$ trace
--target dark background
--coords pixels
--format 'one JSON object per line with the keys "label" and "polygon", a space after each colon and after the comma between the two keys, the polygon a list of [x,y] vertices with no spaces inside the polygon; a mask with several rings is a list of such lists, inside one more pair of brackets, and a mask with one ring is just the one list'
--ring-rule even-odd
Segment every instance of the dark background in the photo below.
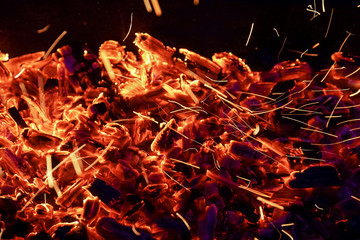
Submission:
{"label": "dark background", "polygon": [[[279,60],[297,59],[301,55],[288,50],[295,50],[302,52],[309,48],[308,53],[318,53],[318,57],[303,56],[303,60],[309,62],[315,69],[319,69],[330,66],[332,62],[330,56],[333,52],[337,51],[347,35],[346,31],[356,34],[350,37],[342,51],[360,56],[360,14],[359,1],[324,0],[326,12],[322,12],[322,0],[316,0],[316,9],[322,14],[311,21],[313,14],[305,9],[310,5],[315,5],[313,0],[294,1],[276,0],[268,1],[252,0],[200,0],[199,6],[194,6],[192,0],[158,0],[164,14],[158,18],[154,13],[147,13],[142,0],[11,0],[1,0],[0,15],[0,51],[9,53],[11,57],[42,50],[46,51],[53,42],[64,30],[68,31],[67,35],[62,39],[58,46],[77,43],[87,43],[95,52],[102,42],[110,39],[122,42],[129,28],[131,12],[134,14],[133,25],[130,35],[124,43],[128,50],[137,51],[132,42],[136,32],[146,32],[162,41],[166,44],[178,48],[187,48],[207,57],[211,57],[215,52],[229,51],[240,57],[245,59],[252,69],[259,70],[268,70],[278,62],[278,54],[286,36],[287,38]],[[324,38],[329,21],[332,7],[334,11],[332,21],[327,38]],[[245,46],[252,22],[254,27],[248,46]],[[45,32],[40,34],[36,32],[48,24],[52,26]],[[312,46],[318,42],[321,45],[313,50]],[[278,30],[280,37],[277,36],[273,28]]]}

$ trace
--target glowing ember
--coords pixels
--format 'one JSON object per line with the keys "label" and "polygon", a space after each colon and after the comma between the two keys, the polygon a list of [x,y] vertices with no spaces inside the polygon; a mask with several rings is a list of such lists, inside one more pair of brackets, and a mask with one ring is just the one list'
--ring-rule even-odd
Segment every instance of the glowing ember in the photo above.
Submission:
{"label": "glowing ember", "polygon": [[[324,239],[359,235],[360,208],[359,147],[359,67],[356,58],[342,53],[333,54],[334,63],[331,69],[315,74],[309,65],[298,60],[279,63],[269,72],[254,72],[239,58],[230,53],[216,53],[211,60],[185,49],[178,50],[185,58],[174,58],[175,48],[166,47],[158,40],[147,34],[138,34],[135,43],[140,49],[138,55],[127,51],[116,41],[105,41],[97,56],[86,45],[77,50],[65,45],[52,54],[40,52],[11,59],[2,54],[0,65],[1,96],[0,161],[0,191],[1,237],[24,239],[252,239],[277,239],[282,236],[292,239]],[[161,15],[160,5],[154,0],[152,4],[157,15]],[[315,17],[319,14],[315,9],[309,9]],[[150,1],[143,1],[150,12]],[[279,55],[286,41],[285,37]]]}

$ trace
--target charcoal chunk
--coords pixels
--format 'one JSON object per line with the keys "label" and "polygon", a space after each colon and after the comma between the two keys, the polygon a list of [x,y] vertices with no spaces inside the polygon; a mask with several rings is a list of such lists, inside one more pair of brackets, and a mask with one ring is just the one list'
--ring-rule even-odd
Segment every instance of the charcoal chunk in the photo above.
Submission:
{"label": "charcoal chunk", "polygon": [[118,200],[122,197],[122,193],[117,189],[111,186],[106,184],[103,180],[97,179],[96,178],[90,187],[89,190],[94,196],[100,197],[98,198],[107,205],[114,201]]}
{"label": "charcoal chunk", "polygon": [[291,188],[303,188],[324,187],[339,186],[341,182],[337,171],[334,167],[330,166],[315,166],[307,169],[302,172],[295,173],[295,179],[291,180],[289,184]]}

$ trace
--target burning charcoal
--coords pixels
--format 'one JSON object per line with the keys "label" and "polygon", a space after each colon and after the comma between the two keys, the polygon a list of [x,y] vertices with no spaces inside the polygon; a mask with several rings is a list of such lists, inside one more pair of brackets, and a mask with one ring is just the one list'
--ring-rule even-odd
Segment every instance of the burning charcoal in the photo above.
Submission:
{"label": "burning charcoal", "polygon": [[94,198],[88,198],[84,200],[83,206],[84,210],[83,209],[82,217],[86,223],[90,223],[98,214],[100,209],[100,203],[98,198],[96,197]]}
{"label": "burning charcoal", "polygon": [[98,115],[96,114],[102,115],[106,113],[107,112],[107,108],[105,104],[106,103],[97,103],[99,104],[95,104],[90,107],[91,112],[95,115]]}
{"label": "burning charcoal", "polygon": [[37,131],[32,129],[25,129],[22,134],[25,144],[34,149],[42,149],[47,150],[56,148],[61,142],[61,139],[58,138],[54,136],[40,132]]}
{"label": "burning charcoal", "polygon": [[231,141],[230,144],[229,149],[230,153],[231,153],[238,158],[245,160],[253,160],[261,158],[261,155],[255,151],[253,147],[249,144],[244,142]]}
{"label": "burning charcoal", "polygon": [[172,61],[172,55],[174,54],[175,50],[174,48],[166,47],[163,44],[163,43],[149,35],[150,34],[142,33],[138,33],[136,34],[136,38],[134,42],[136,46],[145,51],[154,54],[155,57],[161,61],[163,61],[167,63],[171,63]]}
{"label": "burning charcoal", "polygon": [[168,188],[168,185],[164,183],[162,184],[150,184],[145,187],[142,192],[144,196],[144,197],[149,198],[157,198],[163,196],[166,192]]}
{"label": "burning charcoal", "polygon": [[12,107],[8,109],[9,113],[14,120],[20,127],[24,128],[28,127],[27,125],[15,107]]}
{"label": "burning charcoal", "polygon": [[337,204],[336,203],[336,208],[340,209],[341,212],[343,217],[347,218],[355,216],[358,216],[360,213],[360,202],[359,200],[352,197],[348,197],[350,198],[345,199]]}
{"label": "burning charcoal", "polygon": [[237,211],[240,212],[245,215],[245,217],[249,222],[254,223],[258,222],[260,218],[260,216],[259,215],[255,213],[255,208],[248,200],[239,198],[234,200],[233,201],[231,205],[232,208]]}
{"label": "burning charcoal", "polygon": [[310,75],[312,71],[312,70],[309,64],[305,62],[302,62],[298,60],[295,61],[286,61],[279,63],[273,67],[273,69],[269,72],[272,73],[279,73],[279,78],[275,80],[278,81],[284,81],[293,79],[297,79],[297,81],[309,79],[311,79]]}
{"label": "burning charcoal", "polygon": [[89,191],[95,196],[99,197],[100,200],[106,204],[109,205],[111,202],[119,200],[122,196],[122,194],[119,190],[115,188],[110,185],[108,185],[102,180],[96,178],[89,188]]}
{"label": "burning charcoal", "polygon": [[51,236],[47,233],[43,231],[39,233],[38,232],[35,236],[31,236],[30,235],[29,240],[52,240]]}
{"label": "burning charcoal", "polygon": [[84,183],[85,185],[85,180],[79,180],[76,182],[71,186],[67,187],[60,197],[57,198],[56,202],[57,204],[67,208],[71,206],[72,204],[78,197],[80,195],[86,190],[83,189]]}
{"label": "burning charcoal", "polygon": [[294,173],[294,178],[296,179],[290,180],[289,185],[292,188],[303,188],[324,187],[339,186],[341,182],[338,173],[334,167],[330,166],[313,166],[315,167],[310,167],[305,170],[302,172]]}
{"label": "burning charcoal", "polygon": [[86,227],[85,225],[75,223],[71,223],[71,224],[63,226],[60,227],[56,230],[54,239],[63,240],[87,240],[89,239]]}
{"label": "burning charcoal", "polygon": [[53,217],[53,206],[49,204],[37,204],[35,208],[35,217],[42,219],[52,219]]}
{"label": "burning charcoal", "polygon": [[177,129],[177,127],[175,119],[171,119],[165,126],[157,135],[151,145],[152,152],[153,151],[158,151],[161,149],[166,149],[170,148],[173,144],[173,141],[176,139],[177,135],[174,131],[174,129]]}
{"label": "burning charcoal", "polygon": [[132,230],[132,228],[121,224],[117,222],[114,218],[106,217],[101,218],[96,225],[96,230],[99,235],[106,239],[117,240],[121,240],[125,239],[132,240],[149,240],[153,239],[149,233],[141,229],[136,229],[136,232]]}
{"label": "burning charcoal", "polygon": [[336,62],[329,72],[320,72],[320,77],[314,74],[308,64],[298,60],[279,63],[269,72],[253,72],[243,60],[230,53],[216,53],[211,60],[185,49],[180,49],[179,53],[147,34],[138,34],[135,43],[139,49],[138,55],[127,51],[117,41],[106,41],[99,49],[99,58],[85,45],[62,46],[56,53],[42,61],[43,52],[21,56],[0,64],[1,95],[0,118],[0,238],[49,239],[234,239],[351,239],[359,235],[360,216],[359,191],[360,182],[359,157],[360,110],[358,57],[337,53],[333,57]]}
{"label": "burning charcoal", "polygon": [[200,240],[213,240],[215,236],[215,229],[217,222],[217,210],[214,204],[211,205],[206,207],[205,213],[199,218],[198,223],[198,233]]}
{"label": "burning charcoal", "polygon": [[183,222],[170,218],[163,218],[165,219],[160,219],[156,221],[157,226],[163,229],[167,232],[167,236],[166,237],[167,239],[190,240],[191,238],[191,233],[187,227],[185,226]]}

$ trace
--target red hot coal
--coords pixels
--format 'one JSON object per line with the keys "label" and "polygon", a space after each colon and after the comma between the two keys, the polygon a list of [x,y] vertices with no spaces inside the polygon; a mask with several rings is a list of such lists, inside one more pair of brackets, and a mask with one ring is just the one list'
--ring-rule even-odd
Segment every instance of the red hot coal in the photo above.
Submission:
{"label": "red hot coal", "polygon": [[333,53],[333,67],[317,73],[306,63],[298,60],[281,62],[268,72],[255,72],[241,59],[231,53],[215,53],[211,60],[188,50],[169,47],[147,34],[137,34],[135,43],[139,50],[136,54],[127,51],[116,41],[106,41],[96,54],[85,45],[81,47],[64,46],[46,57],[43,51],[0,62],[1,99],[0,112],[0,193],[1,237],[5,239],[203,239],[349,239],[360,234],[360,188],[359,153],[360,110],[359,58],[343,53]]}

